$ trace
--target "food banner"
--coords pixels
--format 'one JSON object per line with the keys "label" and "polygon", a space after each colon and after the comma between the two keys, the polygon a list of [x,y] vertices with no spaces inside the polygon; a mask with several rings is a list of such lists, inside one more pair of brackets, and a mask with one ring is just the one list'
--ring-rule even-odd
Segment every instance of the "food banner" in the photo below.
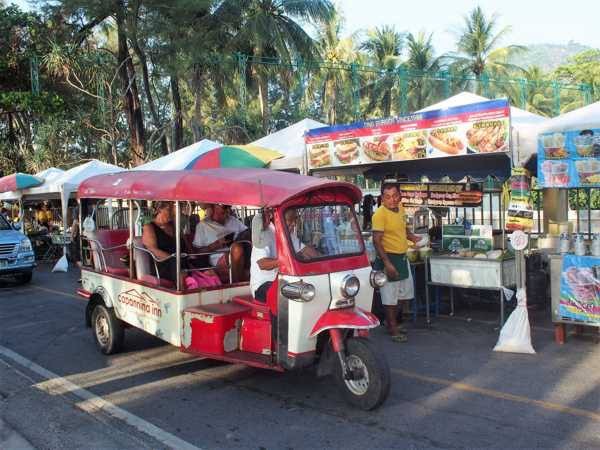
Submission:
{"label": "food banner", "polygon": [[541,134],[538,139],[538,174],[539,184],[543,187],[571,188],[580,187],[600,187],[600,129],[585,129]]}
{"label": "food banner", "polygon": [[528,171],[523,168],[513,168],[510,180],[510,198],[508,206],[506,224],[506,229],[513,231],[517,230],[526,231],[531,231],[533,227],[533,208],[531,194],[531,177]]}
{"label": "food banner", "polygon": [[580,321],[593,324],[600,324],[600,258],[591,256],[586,256],[564,255],[561,275],[559,317],[562,319]]}
{"label": "food banner", "polygon": [[404,206],[454,207],[477,207],[481,205],[483,196],[482,191],[477,189],[475,185],[463,183],[462,184],[446,183],[400,183],[399,187],[400,189],[401,201]]}
{"label": "food banner", "polygon": [[365,121],[352,124],[320,128],[309,130],[305,137],[308,165],[310,169],[316,169],[388,162],[484,153],[507,152],[510,147],[510,108],[507,100],[494,100],[484,102],[386,119]]}

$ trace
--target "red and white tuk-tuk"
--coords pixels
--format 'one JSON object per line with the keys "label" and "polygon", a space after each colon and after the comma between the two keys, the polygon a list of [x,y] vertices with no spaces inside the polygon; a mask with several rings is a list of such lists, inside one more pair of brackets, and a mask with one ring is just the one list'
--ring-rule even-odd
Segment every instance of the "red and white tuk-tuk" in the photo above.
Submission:
{"label": "red and white tuk-tuk", "polygon": [[[370,311],[374,287],[385,284],[385,274],[371,270],[353,206],[361,199],[361,191],[352,184],[263,169],[213,169],[201,171],[136,171],[93,177],[82,183],[79,189],[82,218],[88,217],[100,202],[119,203],[128,220],[109,220],[106,227],[99,223],[94,231],[83,231],[91,258],[82,267],[82,287],[78,293],[89,300],[86,310],[86,324],[91,327],[100,350],[106,355],[121,350],[126,327],[139,328],[189,353],[203,357],[280,371],[302,368],[317,364],[317,375],[333,375],[349,403],[367,410],[378,407],[388,396],[390,384],[389,368],[385,359],[368,338],[369,330],[380,323]],[[144,248],[136,231],[137,219],[147,201],[173,201],[175,209],[176,252],[168,257],[175,258],[178,276],[190,254],[183,251],[180,237],[187,232],[181,212],[191,202],[220,204],[238,207],[257,207],[272,213],[279,270],[265,303],[253,298],[248,282],[229,283],[186,291],[179,278],[172,284],[159,278],[154,256]],[[315,247],[314,257],[301,259],[296,252],[294,239]],[[284,214],[292,208],[299,222],[294,229],[289,229]]]}

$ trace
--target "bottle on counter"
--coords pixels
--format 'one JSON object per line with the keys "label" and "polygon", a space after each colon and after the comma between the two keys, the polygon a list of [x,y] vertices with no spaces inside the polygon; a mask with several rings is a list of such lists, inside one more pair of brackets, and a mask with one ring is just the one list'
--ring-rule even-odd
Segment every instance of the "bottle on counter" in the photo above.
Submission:
{"label": "bottle on counter", "polygon": [[600,235],[599,233],[595,233],[592,235],[591,254],[594,256],[600,256]]}
{"label": "bottle on counter", "polygon": [[583,234],[577,234],[575,238],[574,249],[574,251],[575,255],[580,256],[585,256],[586,254],[586,246],[584,236]]}
{"label": "bottle on counter", "polygon": [[565,254],[569,253],[571,244],[570,239],[569,233],[564,232],[560,234],[559,241],[559,250],[561,254]]}

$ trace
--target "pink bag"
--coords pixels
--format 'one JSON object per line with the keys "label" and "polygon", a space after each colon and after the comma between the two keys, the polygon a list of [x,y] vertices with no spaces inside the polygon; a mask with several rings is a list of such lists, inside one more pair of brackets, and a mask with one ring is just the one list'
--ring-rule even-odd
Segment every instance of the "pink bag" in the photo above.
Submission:
{"label": "pink bag", "polygon": [[189,274],[193,277],[197,284],[198,288],[207,287],[219,286],[222,284],[220,278],[216,275],[215,275],[200,271],[194,271]]}

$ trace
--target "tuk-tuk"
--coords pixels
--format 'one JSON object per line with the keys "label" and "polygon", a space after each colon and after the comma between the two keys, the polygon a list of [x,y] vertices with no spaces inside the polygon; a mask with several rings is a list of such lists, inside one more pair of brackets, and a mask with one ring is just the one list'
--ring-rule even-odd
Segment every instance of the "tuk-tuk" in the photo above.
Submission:
{"label": "tuk-tuk", "polygon": [[[332,375],[347,401],[365,410],[377,408],[388,396],[390,385],[389,368],[385,358],[368,337],[370,329],[379,325],[378,319],[370,312],[374,289],[386,283],[385,274],[371,269],[353,205],[361,200],[361,191],[353,184],[263,169],[211,169],[200,171],[135,171],[92,177],[79,186],[81,223],[89,223],[100,203],[121,205],[109,209],[120,212],[124,220],[108,220],[82,231],[82,248],[90,257],[83,259],[80,295],[88,299],[85,318],[101,351],[108,355],[122,349],[126,327],[137,327],[193,355],[279,371],[293,370],[315,365],[319,376]],[[255,300],[247,280],[197,288],[186,288],[179,275],[188,268],[187,259],[205,255],[181,248],[189,240],[190,204],[232,205],[238,210],[267,214],[272,218],[278,266],[278,271],[265,302]],[[148,202],[173,201],[176,251],[167,258],[157,258],[144,247],[139,224]],[[160,278],[157,264],[169,258],[176,260],[177,278],[171,282]],[[314,249],[309,258],[298,256],[297,242]],[[289,210],[297,220],[292,228],[285,218]]]}

